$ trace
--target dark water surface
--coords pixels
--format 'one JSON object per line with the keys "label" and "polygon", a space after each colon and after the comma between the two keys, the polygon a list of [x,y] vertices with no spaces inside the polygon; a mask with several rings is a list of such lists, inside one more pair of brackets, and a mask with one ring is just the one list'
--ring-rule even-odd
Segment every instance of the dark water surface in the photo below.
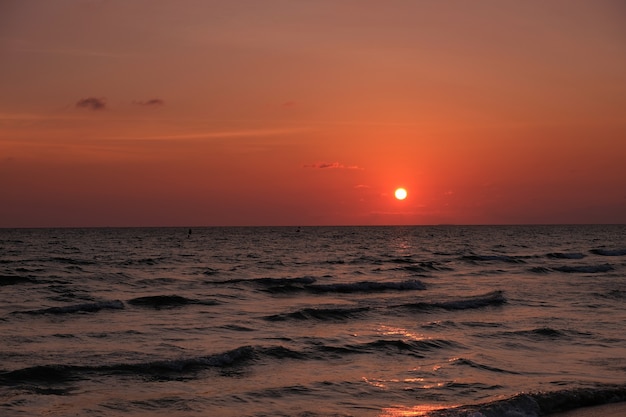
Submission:
{"label": "dark water surface", "polygon": [[445,226],[411,227],[198,228],[188,237],[187,229],[0,229],[0,415],[5,416],[301,416],[413,416],[428,413],[451,416],[535,416],[590,404],[626,399],[626,226]]}

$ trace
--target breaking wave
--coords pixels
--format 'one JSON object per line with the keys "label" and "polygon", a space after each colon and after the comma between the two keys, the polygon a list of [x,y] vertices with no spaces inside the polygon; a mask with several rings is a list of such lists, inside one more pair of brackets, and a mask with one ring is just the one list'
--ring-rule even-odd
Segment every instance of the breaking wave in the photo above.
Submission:
{"label": "breaking wave", "polygon": [[428,417],[538,417],[560,412],[586,407],[626,401],[626,386],[619,385],[615,386],[603,386],[592,388],[571,389],[551,392],[523,393],[509,398],[475,405],[471,405],[448,409],[438,410],[428,413]]}

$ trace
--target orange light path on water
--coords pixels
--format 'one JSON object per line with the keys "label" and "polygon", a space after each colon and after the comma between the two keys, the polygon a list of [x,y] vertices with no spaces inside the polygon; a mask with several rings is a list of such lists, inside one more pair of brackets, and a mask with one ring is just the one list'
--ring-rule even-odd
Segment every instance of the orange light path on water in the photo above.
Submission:
{"label": "orange light path on water", "polygon": [[422,405],[408,406],[401,406],[384,408],[379,416],[380,417],[412,417],[425,416],[434,411],[446,408],[453,408],[457,406],[455,405],[426,404],[420,404]]}

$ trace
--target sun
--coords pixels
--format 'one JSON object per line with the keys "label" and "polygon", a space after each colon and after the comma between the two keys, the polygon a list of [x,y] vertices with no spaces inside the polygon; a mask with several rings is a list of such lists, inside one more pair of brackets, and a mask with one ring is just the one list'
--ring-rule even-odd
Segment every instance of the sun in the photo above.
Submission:
{"label": "sun", "polygon": [[404,200],[407,196],[408,194],[406,189],[402,188],[397,188],[394,194],[396,199],[400,200]]}

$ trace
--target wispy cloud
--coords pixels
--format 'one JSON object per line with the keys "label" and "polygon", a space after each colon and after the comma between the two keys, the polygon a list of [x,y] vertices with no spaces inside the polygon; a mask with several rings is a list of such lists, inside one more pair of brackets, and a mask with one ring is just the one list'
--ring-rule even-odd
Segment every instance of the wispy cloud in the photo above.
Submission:
{"label": "wispy cloud", "polygon": [[144,100],[137,100],[132,102],[133,104],[141,106],[150,107],[159,107],[164,105],[165,103],[162,99],[156,98],[152,98],[154,99]]}
{"label": "wispy cloud", "polygon": [[325,169],[353,169],[357,170],[364,169],[357,166],[347,166],[338,162],[326,163],[328,162],[319,162],[321,163],[310,164],[306,164],[303,166],[304,168]]}
{"label": "wispy cloud", "polygon": [[75,105],[78,108],[83,108],[88,109],[93,111],[106,110],[106,98],[87,97],[89,98],[84,98],[77,101]]}
{"label": "wispy cloud", "polygon": [[187,133],[165,135],[143,136],[115,137],[108,139],[131,140],[144,140],[148,141],[153,140],[197,140],[217,138],[260,137],[291,134],[298,133],[303,131],[306,129],[294,128],[270,128],[266,129],[257,129],[241,130],[219,131],[209,132]]}

